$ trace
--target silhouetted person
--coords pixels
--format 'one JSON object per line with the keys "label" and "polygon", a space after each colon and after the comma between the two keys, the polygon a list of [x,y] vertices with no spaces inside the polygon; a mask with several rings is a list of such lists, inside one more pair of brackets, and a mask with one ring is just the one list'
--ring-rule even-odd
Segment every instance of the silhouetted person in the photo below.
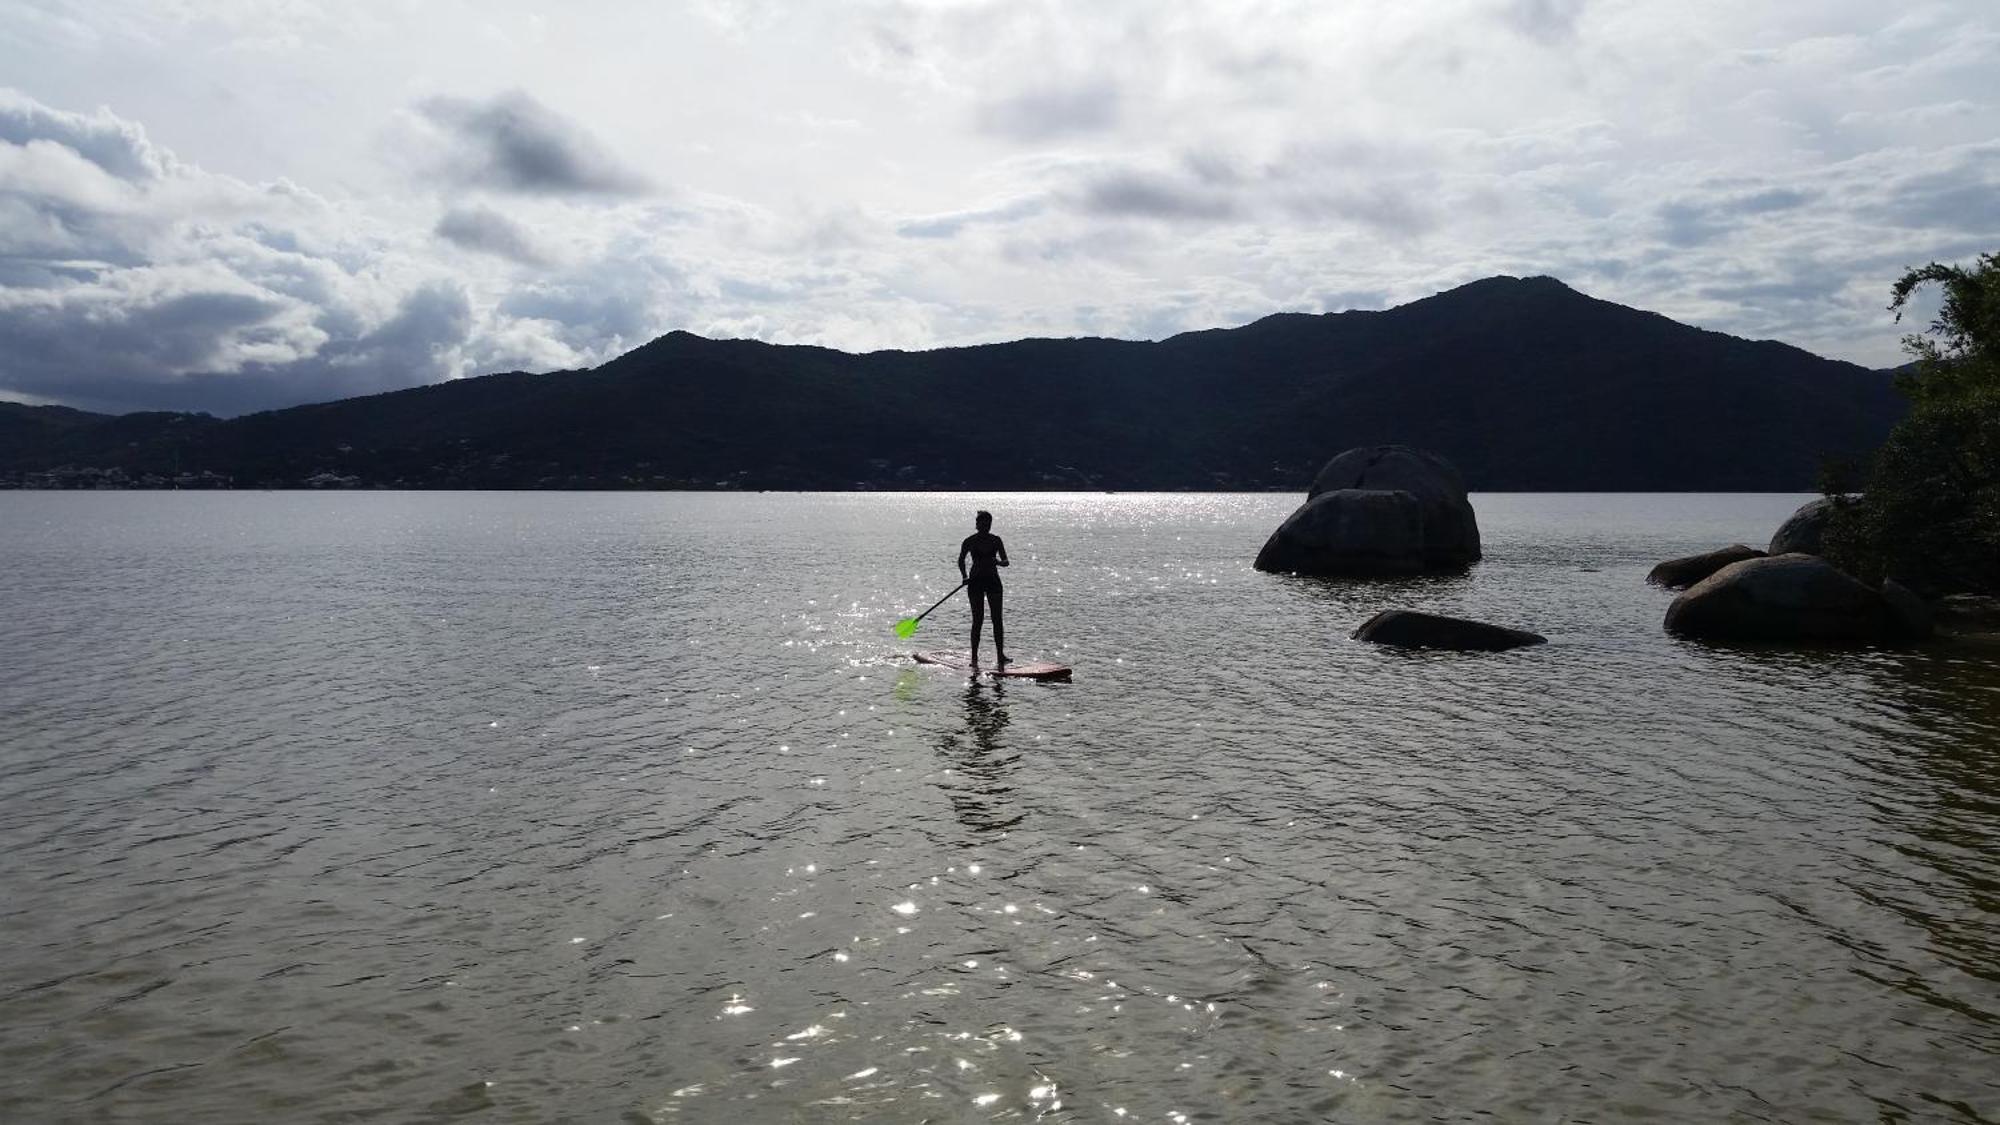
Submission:
{"label": "silhouetted person", "polygon": [[[997,568],[1010,565],[1002,539],[990,532],[993,516],[982,509],[975,516],[976,533],[963,540],[957,562],[966,585],[972,612],[971,637],[971,659],[977,663],[985,606],[991,606],[996,656],[999,664],[1009,663],[1004,648],[1002,612],[1002,587]],[[969,573],[966,564],[969,555],[972,564]]]}

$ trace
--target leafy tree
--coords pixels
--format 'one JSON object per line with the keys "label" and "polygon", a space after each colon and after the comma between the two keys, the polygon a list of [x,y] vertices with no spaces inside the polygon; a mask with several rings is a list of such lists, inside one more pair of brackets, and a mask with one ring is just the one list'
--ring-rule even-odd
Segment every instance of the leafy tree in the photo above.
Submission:
{"label": "leafy tree", "polygon": [[1837,562],[1872,579],[1892,575],[1932,593],[1960,591],[2000,592],[2000,252],[1981,255],[1970,268],[1934,263],[1908,272],[1895,283],[1889,308],[1900,318],[1912,296],[1925,286],[1936,285],[1943,295],[1938,314],[1926,331],[1905,336],[1903,343],[1914,362],[1898,376],[1898,386],[1912,402],[1908,415],[1895,427],[1867,469],[1861,498],[1842,504],[1829,529],[1828,550]]}

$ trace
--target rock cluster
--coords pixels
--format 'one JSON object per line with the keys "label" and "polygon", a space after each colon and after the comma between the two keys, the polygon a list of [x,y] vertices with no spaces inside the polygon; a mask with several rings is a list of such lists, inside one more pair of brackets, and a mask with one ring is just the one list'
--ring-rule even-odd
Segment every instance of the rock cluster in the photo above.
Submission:
{"label": "rock cluster", "polygon": [[1813,555],[1789,553],[1731,563],[1677,596],[1665,617],[1665,630],[1676,635],[1711,640],[1776,643],[1891,643],[1920,638],[1929,633],[1929,623],[1920,600],[1874,589]]}
{"label": "rock cluster", "polygon": [[1822,498],[1800,506],[1772,537],[1769,555],[1741,544],[1658,564],[1648,576],[1648,581],[1671,588],[1687,587],[1668,608],[1664,628],[1675,635],[1716,640],[1773,643],[1904,643],[1929,637],[1938,626],[1955,633],[1951,615],[1892,578],[1872,587],[1820,557],[1828,525],[1838,509],[1836,500]]}

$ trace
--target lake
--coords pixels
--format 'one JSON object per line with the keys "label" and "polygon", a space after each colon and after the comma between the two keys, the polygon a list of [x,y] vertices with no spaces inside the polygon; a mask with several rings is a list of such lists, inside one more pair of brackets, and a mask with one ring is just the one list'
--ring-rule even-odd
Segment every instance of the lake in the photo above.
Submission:
{"label": "lake", "polygon": [[[1848,651],[1721,649],[1665,636],[1667,595],[1642,581],[1654,562],[1739,541],[1761,546],[1800,495],[1475,495],[1487,558],[1464,577],[1349,584],[1258,574],[1249,563],[1297,495],[0,493],[0,1120],[25,1122],[936,1121],[1983,1120],[2000,1113],[2000,652],[1967,645]],[[906,659],[911,646],[964,647],[962,596],[899,643],[890,626],[944,594],[978,506],[1005,540],[1009,650],[1074,664],[1073,684],[976,684]],[[1348,640],[1358,622],[1387,606],[1439,610],[1546,633],[1549,645],[1501,654],[1401,653]]]}

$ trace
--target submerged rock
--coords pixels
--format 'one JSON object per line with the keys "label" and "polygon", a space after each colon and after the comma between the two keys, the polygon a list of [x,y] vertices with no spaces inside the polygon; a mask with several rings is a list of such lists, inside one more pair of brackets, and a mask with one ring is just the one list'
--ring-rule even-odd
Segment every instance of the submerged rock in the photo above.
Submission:
{"label": "submerged rock", "polygon": [[1392,608],[1378,613],[1355,630],[1353,639],[1398,647],[1446,649],[1464,651],[1500,651],[1546,643],[1546,638],[1535,633],[1468,620]]}
{"label": "submerged rock", "polygon": [[1799,553],[1818,556],[1823,553],[1825,529],[1835,507],[1834,501],[1823,497],[1803,505],[1787,518],[1771,539],[1767,553],[1772,556],[1790,553]]}
{"label": "submerged rock", "polygon": [[1883,594],[1811,554],[1791,553],[1731,563],[1678,596],[1668,608],[1664,624],[1668,633],[1695,638],[1734,641],[1790,643],[1889,643],[1915,637],[1912,627]]}
{"label": "submerged rock", "polygon": [[1256,569],[1317,575],[1367,577],[1460,571],[1479,559],[1481,551],[1476,519],[1457,470],[1436,454],[1394,445],[1354,448],[1333,459],[1318,473],[1307,499],[1269,538],[1255,561]]}
{"label": "submerged rock", "polygon": [[1740,544],[1733,544],[1711,552],[1669,560],[1656,565],[1646,577],[1649,583],[1671,589],[1683,589],[1700,582],[1725,566],[1747,559],[1765,557],[1766,552]]}

